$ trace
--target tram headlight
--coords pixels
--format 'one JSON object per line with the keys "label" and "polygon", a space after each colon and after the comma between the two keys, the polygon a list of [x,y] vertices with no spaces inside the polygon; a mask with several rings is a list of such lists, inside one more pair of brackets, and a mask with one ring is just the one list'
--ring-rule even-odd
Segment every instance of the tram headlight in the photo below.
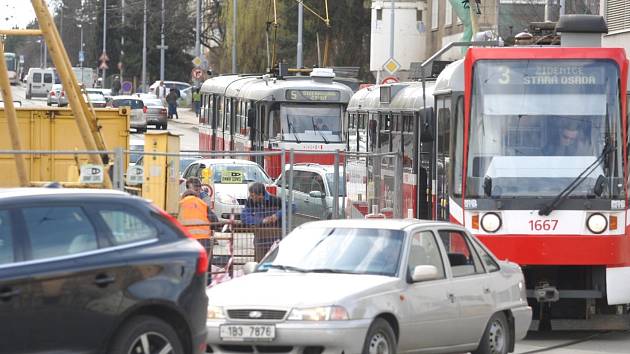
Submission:
{"label": "tram headlight", "polygon": [[593,233],[598,234],[600,234],[604,232],[608,226],[608,222],[606,217],[603,214],[599,213],[594,213],[588,217],[586,225],[589,230]]}
{"label": "tram headlight", "polygon": [[481,226],[483,230],[489,233],[493,233],[499,230],[502,224],[502,222],[500,216],[496,213],[490,212],[492,213],[486,213],[481,219]]}

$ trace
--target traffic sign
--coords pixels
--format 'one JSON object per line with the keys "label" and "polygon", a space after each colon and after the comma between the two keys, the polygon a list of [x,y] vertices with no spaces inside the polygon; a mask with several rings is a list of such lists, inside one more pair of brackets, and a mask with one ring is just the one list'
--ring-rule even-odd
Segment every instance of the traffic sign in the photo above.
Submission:
{"label": "traffic sign", "polygon": [[390,58],[383,64],[383,68],[390,74],[393,74],[398,71],[401,67],[401,66],[394,58]]}
{"label": "traffic sign", "polygon": [[201,57],[200,59],[197,55],[197,57],[195,57],[192,61],[193,64],[197,67],[201,66],[202,62]]}
{"label": "traffic sign", "polygon": [[99,66],[99,69],[104,70],[110,69],[109,68],[109,67],[104,60]]}
{"label": "traffic sign", "polygon": [[199,68],[196,68],[192,70],[192,78],[195,79],[201,79],[203,76],[203,70]]}
{"label": "traffic sign", "polygon": [[393,76],[388,76],[382,79],[381,84],[399,83],[399,79],[397,77]]}
{"label": "traffic sign", "polygon": [[121,87],[122,91],[126,93],[130,93],[132,90],[133,86],[132,82],[128,81],[123,81],[121,85]]}
{"label": "traffic sign", "polygon": [[103,62],[108,61],[109,61],[109,58],[107,54],[105,53],[107,52],[103,52],[99,58],[99,61]]}

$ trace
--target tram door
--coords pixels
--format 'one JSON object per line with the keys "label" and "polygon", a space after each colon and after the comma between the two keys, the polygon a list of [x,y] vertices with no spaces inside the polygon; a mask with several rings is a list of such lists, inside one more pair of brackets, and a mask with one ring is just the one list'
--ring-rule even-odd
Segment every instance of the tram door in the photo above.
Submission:
{"label": "tram door", "polygon": [[435,140],[434,145],[435,153],[432,183],[435,188],[433,202],[433,217],[437,220],[449,220],[449,203],[448,186],[450,166],[451,121],[451,96],[436,96],[435,101],[436,116],[435,127]]}
{"label": "tram door", "polygon": [[416,124],[415,128],[416,134],[418,138],[417,143],[418,148],[414,160],[414,172],[417,171],[417,183],[416,198],[417,202],[416,217],[420,219],[430,219],[432,216],[431,182],[432,176],[433,156],[433,145],[434,135],[431,130],[434,125],[433,108],[427,108],[415,113],[415,120]]}

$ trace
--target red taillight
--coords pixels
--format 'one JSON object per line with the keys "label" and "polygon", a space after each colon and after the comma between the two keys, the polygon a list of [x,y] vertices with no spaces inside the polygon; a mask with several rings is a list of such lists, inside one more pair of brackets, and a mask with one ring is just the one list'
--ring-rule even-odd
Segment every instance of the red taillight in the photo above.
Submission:
{"label": "red taillight", "polygon": [[63,90],[61,93],[62,98],[63,97],[65,96],[65,92]]}
{"label": "red taillight", "polygon": [[[196,269],[196,275],[203,275],[207,273],[209,260],[207,252],[203,246],[199,242],[195,242],[199,248],[199,255],[197,260]],[[187,237],[196,241],[196,240],[180,222],[175,218],[160,208],[156,206],[156,207],[160,214],[166,218],[176,226]]]}
{"label": "red taillight", "polygon": [[147,113],[147,109],[148,110],[146,106],[143,107],[143,112],[146,113]]}
{"label": "red taillight", "polygon": [[270,186],[266,186],[266,189],[268,193],[272,195],[276,195],[277,191],[277,187],[272,185],[268,185]]}
{"label": "red taillight", "polygon": [[51,97],[57,96],[56,95],[54,91],[53,91],[50,92]]}
{"label": "red taillight", "polygon": [[162,114],[166,114],[167,112],[168,111],[164,108],[162,108],[161,111]]}

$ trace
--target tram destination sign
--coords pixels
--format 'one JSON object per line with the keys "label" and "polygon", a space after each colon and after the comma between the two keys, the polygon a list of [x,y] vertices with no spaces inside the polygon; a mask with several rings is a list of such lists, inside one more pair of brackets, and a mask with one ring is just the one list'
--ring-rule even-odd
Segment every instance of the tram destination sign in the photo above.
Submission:
{"label": "tram destination sign", "polygon": [[306,101],[329,102],[338,102],[340,99],[340,92],[336,91],[328,90],[292,90],[286,90],[286,100],[291,101]]}
{"label": "tram destination sign", "polygon": [[553,61],[545,60],[525,60],[521,61],[499,61],[488,65],[488,63],[483,63],[478,69],[487,73],[480,73],[489,79],[486,83],[500,90],[500,87],[510,86],[514,85],[521,86],[535,86],[539,87],[550,86],[594,86],[605,85],[607,81],[607,77],[606,73],[609,63],[603,63],[595,61],[585,61],[557,60]]}

